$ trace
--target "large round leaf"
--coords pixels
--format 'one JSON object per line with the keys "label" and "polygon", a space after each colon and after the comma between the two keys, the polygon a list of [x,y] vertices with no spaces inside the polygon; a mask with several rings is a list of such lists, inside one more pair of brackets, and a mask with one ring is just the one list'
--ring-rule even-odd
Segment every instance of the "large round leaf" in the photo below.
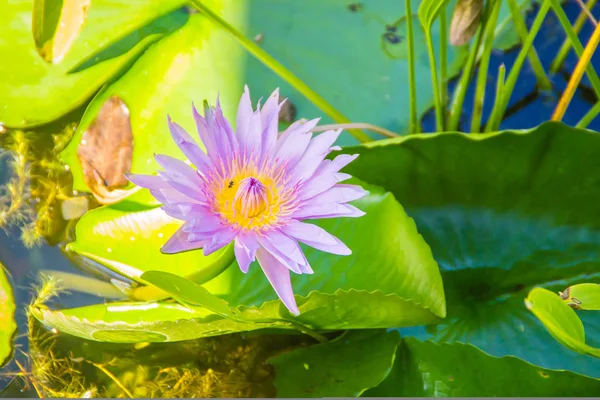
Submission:
{"label": "large round leaf", "polygon": [[0,262],[0,366],[4,365],[13,351],[13,338],[16,331],[17,327],[14,317],[16,307],[13,296],[11,287],[3,266]]}
{"label": "large round leaf", "polygon": [[[107,100],[114,96],[118,97],[128,109],[134,143],[131,170],[136,173],[155,173],[159,167],[152,155],[158,153],[181,157],[181,153],[168,132],[167,114],[191,132],[196,132],[192,114],[192,102],[201,107],[204,99],[214,102],[219,94],[225,115],[232,117],[243,88],[242,70],[240,66],[243,61],[243,51],[228,33],[214,25],[203,14],[192,14],[182,28],[161,40],[149,49],[120,79],[109,85],[92,100],[70,144],[61,154],[63,161],[70,166],[74,180],[73,186],[75,190],[89,191],[84,182],[80,162],[76,153],[84,133],[97,117],[100,110]],[[221,0],[212,4],[220,12],[223,6],[223,16],[236,25],[242,22],[243,8],[233,5],[239,3],[229,0]]]}
{"label": "large round leaf", "polygon": [[4,2],[0,4],[0,12],[5,22],[0,33],[0,53],[11,57],[0,64],[0,105],[0,124],[17,128],[29,127],[46,123],[60,117],[81,105],[108,80],[114,76],[151,43],[165,33],[181,25],[186,16],[182,14],[175,14],[150,22],[182,4],[182,0],[152,1],[140,0],[123,2],[111,0],[96,0],[89,6],[86,21],[80,33],[62,62],[57,65],[46,63],[37,52],[32,32],[32,18],[33,2],[29,0],[20,0],[15,2]]}
{"label": "large round leaf", "polygon": [[[599,280],[600,273],[600,203],[593,200],[600,197],[600,166],[597,155],[600,150],[600,136],[594,132],[576,129],[557,123],[547,123],[533,130],[500,132],[486,135],[468,135],[453,133],[414,136],[382,141],[346,151],[362,155],[346,169],[353,175],[389,189],[406,208],[430,246],[442,270],[448,305],[448,318],[438,325],[409,332],[442,342],[469,342],[495,356],[514,355],[547,368],[567,369],[600,377],[600,361],[572,352],[555,341],[536,318],[525,308],[523,300],[532,286],[543,286],[557,293],[572,284]],[[589,338],[598,337],[600,321],[588,313],[583,319]]]}
{"label": "large round leaf", "polygon": [[[313,329],[342,329],[411,326],[432,322],[445,315],[445,303],[441,278],[429,248],[418,233],[414,224],[391,194],[382,192],[373,186],[372,195],[355,203],[367,214],[361,218],[320,221],[319,225],[340,238],[354,253],[345,257],[327,254],[311,249],[305,249],[307,258],[315,271],[314,275],[292,275],[292,282],[301,314],[294,318],[282,304],[257,264],[251,265],[249,273],[243,274],[235,264],[221,275],[204,285],[210,292],[223,298],[233,307],[237,307],[244,319],[264,322],[254,324],[231,321],[207,310],[197,310],[175,315],[166,311],[167,303],[115,303],[60,311],[38,310],[36,316],[45,324],[64,332],[95,340],[134,342],[138,339],[133,332],[144,332],[156,336],[156,341],[173,341],[269,327],[290,329],[294,328],[290,323],[305,325]],[[194,265],[203,257],[200,251],[160,258],[153,228],[146,230],[144,235],[134,236],[138,252],[128,248],[129,256],[125,252],[107,251],[103,242],[112,238],[95,237],[98,251],[118,269],[125,259],[128,264],[124,276],[133,265],[139,271],[166,270],[164,265],[170,265],[170,272],[178,272],[191,267],[179,264],[184,262]],[[100,230],[99,225],[86,223],[85,230]],[[135,215],[136,210],[130,208],[128,216]],[[100,210],[109,210],[120,205],[116,205]],[[149,252],[149,257],[137,254]],[[85,231],[78,228],[78,236]],[[125,230],[129,224],[122,224]]]}
{"label": "large round leaf", "polygon": [[423,342],[408,337],[399,346],[394,366],[387,379],[379,386],[364,393],[370,397],[461,397],[465,396],[498,397],[561,397],[596,396],[600,391],[600,380],[587,377],[567,371],[556,371],[540,368],[514,357],[505,357],[499,358],[488,355],[471,345],[459,344],[437,344],[429,341]]}

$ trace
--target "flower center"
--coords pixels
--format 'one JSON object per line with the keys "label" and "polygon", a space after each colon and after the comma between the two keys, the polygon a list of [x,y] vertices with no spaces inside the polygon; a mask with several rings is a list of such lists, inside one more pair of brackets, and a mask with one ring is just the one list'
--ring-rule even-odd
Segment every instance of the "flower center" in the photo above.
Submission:
{"label": "flower center", "polygon": [[268,206],[268,198],[267,187],[254,177],[249,177],[244,179],[240,182],[234,198],[234,209],[246,218],[253,218],[265,211]]}

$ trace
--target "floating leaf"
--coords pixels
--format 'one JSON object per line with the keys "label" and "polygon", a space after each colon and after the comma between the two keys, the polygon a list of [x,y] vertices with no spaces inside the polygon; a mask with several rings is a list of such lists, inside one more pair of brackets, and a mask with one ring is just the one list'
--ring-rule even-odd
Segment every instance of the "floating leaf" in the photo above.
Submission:
{"label": "floating leaf", "polygon": [[[214,272],[219,272],[233,261],[233,251],[229,248],[225,248],[205,257],[201,251],[187,252],[176,254],[163,254],[159,249],[181,225],[182,221],[171,218],[163,212],[147,190],[143,190],[116,204],[97,208],[85,214],[76,226],[76,240],[65,247],[68,252],[75,252],[78,256],[90,259],[129,279],[142,283],[141,275],[147,271],[167,271],[196,280],[206,281],[214,277]],[[130,290],[129,296],[138,299],[158,299],[168,297],[164,292],[152,287],[141,287]]]}
{"label": "floating leaf", "polygon": [[226,317],[230,317],[234,315],[234,311],[229,306],[227,302],[210,293],[204,288],[191,281],[177,275],[166,272],[158,271],[149,271],[142,274],[141,279],[159,288],[173,296],[177,300],[186,304],[191,304],[203,307],[219,315]]}
{"label": "floating leaf", "polygon": [[590,283],[584,283],[568,287],[565,291],[560,293],[561,299],[574,309],[581,310],[600,310],[600,284]]}
{"label": "floating leaf", "polygon": [[85,21],[90,0],[33,0],[33,34],[37,49],[44,60],[48,62],[57,63],[62,59],[69,49],[79,33]]}
{"label": "floating leaf", "polygon": [[406,338],[399,347],[394,365],[387,379],[379,386],[366,392],[367,397],[579,397],[594,396],[600,392],[600,380],[587,377],[567,371],[558,371],[540,368],[515,357],[493,357],[471,345],[458,343],[452,344],[438,344],[428,341],[422,342],[413,338]]}
{"label": "floating leaf", "polygon": [[[551,337],[543,326],[522,304],[530,288],[541,285],[557,293],[572,284],[600,280],[600,220],[592,216],[600,215],[600,203],[589,200],[600,196],[600,164],[596,161],[600,147],[600,134],[555,123],[546,123],[533,130],[510,131],[481,135],[468,135],[456,133],[412,135],[406,138],[385,140],[355,148],[343,149],[349,153],[360,153],[358,159],[346,168],[347,172],[364,181],[379,185],[392,192],[415,220],[419,231],[430,246],[442,272],[448,305],[448,317],[439,324],[417,329],[406,329],[405,333],[449,343],[460,341],[470,343],[495,356],[513,355],[545,368],[570,370],[600,378],[600,364],[592,357],[581,355],[564,348]],[[591,338],[600,333],[600,320],[588,311],[580,315]]]}
{"label": "floating leaf", "polygon": [[565,346],[580,353],[587,354],[600,358],[600,349],[592,347],[586,344],[584,326],[574,310],[558,296],[549,290],[542,288],[534,288],[529,294],[525,302],[528,309],[539,319],[554,338]]}
{"label": "floating leaf", "polygon": [[295,350],[270,359],[269,363],[274,365],[276,378],[274,383],[277,390],[277,397],[289,398],[340,397],[359,397],[365,390],[380,384],[389,373],[394,361],[396,349],[401,339],[396,332],[376,331],[364,331],[352,331],[338,340],[328,343],[315,345]]}
{"label": "floating leaf", "polygon": [[0,262],[0,367],[4,365],[9,359],[13,351],[13,340],[17,327],[14,317],[16,307],[11,287],[3,265]]}
{"label": "floating leaf", "polygon": [[101,204],[113,203],[128,195],[129,191],[119,190],[113,193],[113,189],[126,186],[128,181],[123,174],[130,171],[132,162],[133,140],[128,109],[124,102],[117,96],[111,96],[103,104],[95,120],[84,132],[78,146],[77,154],[82,170],[85,183]]}
{"label": "floating leaf", "polygon": [[[0,54],[10,55],[10,62],[0,62],[0,105],[0,125],[16,128],[32,127],[53,121],[82,105],[106,82],[122,71],[152,43],[181,25],[187,18],[186,12],[167,13],[183,4],[182,0],[133,0],[129,1],[95,0],[89,6],[85,23],[79,35],[59,64],[50,64],[43,60],[38,53],[32,36],[32,20],[33,0],[25,0],[13,2],[3,2],[0,8],[3,21],[7,21],[0,32]],[[48,0],[48,5],[56,4],[56,0]],[[71,70],[79,65],[78,70]],[[76,0],[63,0],[71,2]]]}
{"label": "floating leaf", "polygon": [[[319,225],[341,239],[354,253],[350,256],[343,257],[305,248],[305,253],[314,270],[315,275],[292,275],[292,283],[301,315],[293,317],[282,304],[258,265],[253,264],[247,274],[242,273],[236,264],[203,286],[211,293],[222,298],[239,312],[240,320],[267,321],[249,324],[226,319],[208,310],[198,308],[173,314],[165,310],[171,303],[112,303],[58,311],[40,310],[35,314],[41,322],[60,331],[94,340],[136,341],[135,332],[156,334],[160,340],[173,341],[265,328],[294,329],[305,326],[313,330],[376,328],[417,325],[436,321],[445,314],[444,292],[438,270],[427,245],[394,197],[374,187],[366,187],[372,194],[354,203],[367,214],[356,220],[344,219],[319,221]],[[72,250],[110,266],[113,270],[138,280],[143,272],[155,270],[169,271],[184,276],[192,273],[203,258],[201,251],[192,251],[174,255],[161,255],[158,249],[167,236],[167,230],[157,221],[153,227],[147,225],[160,210],[139,204],[129,199],[120,203],[91,211],[84,216],[77,226],[77,242],[71,245]],[[137,237],[126,247],[122,245],[130,234],[128,227],[135,228]],[[157,239],[156,231],[165,232],[164,239]],[[128,223],[114,223],[117,217]],[[103,236],[93,236],[94,232],[103,232]],[[106,250],[108,245],[116,247]]]}

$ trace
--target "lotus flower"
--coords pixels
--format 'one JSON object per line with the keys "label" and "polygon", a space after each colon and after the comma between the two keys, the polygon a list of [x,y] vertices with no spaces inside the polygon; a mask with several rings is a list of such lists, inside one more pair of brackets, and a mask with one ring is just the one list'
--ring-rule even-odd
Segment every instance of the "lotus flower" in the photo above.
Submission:
{"label": "lotus flower", "polygon": [[325,159],[329,152],[340,149],[332,146],[342,130],[330,130],[313,137],[312,131],[320,119],[296,122],[278,136],[278,118],[283,102],[279,103],[279,93],[276,89],[261,109],[260,104],[254,112],[247,86],[238,107],[235,132],[223,114],[217,98],[216,108],[205,107],[204,118],[192,107],[199,136],[206,149],[206,154],[191,136],[179,125],[168,118],[169,129],[175,142],[194,167],[181,160],[164,155],[155,155],[156,161],[165,169],[156,176],[128,174],[129,179],[138,186],[148,188],[155,198],[163,204],[162,209],[171,217],[185,221],[183,225],[161,248],[162,253],[175,253],[202,248],[204,255],[208,255],[234,241],[234,255],[241,269],[245,274],[256,259],[276,293],[292,314],[299,315],[291,284],[290,272],[312,275],[313,271],[300,246],[300,242],[322,251],[340,255],[349,255],[352,251],[337,238],[315,225],[303,221],[310,219],[363,216],[364,212],[347,203],[369,194],[359,186],[339,183],[351,177],[339,170],[355,159],[357,155],[339,155],[332,160]]}

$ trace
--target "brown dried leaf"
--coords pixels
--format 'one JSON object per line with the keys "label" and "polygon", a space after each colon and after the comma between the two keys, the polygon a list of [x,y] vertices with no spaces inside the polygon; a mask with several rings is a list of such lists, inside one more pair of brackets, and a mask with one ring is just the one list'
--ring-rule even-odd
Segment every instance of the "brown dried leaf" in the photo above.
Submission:
{"label": "brown dried leaf", "polygon": [[77,153],[82,166],[85,183],[101,204],[108,204],[116,202],[132,192],[128,190],[114,190],[129,184],[124,174],[131,169],[133,145],[133,139],[128,108],[118,96],[113,96],[106,100],[96,118],[83,134]]}
{"label": "brown dried leaf", "polygon": [[476,33],[480,25],[484,4],[484,0],[459,0],[453,13],[450,30],[450,43],[454,46],[460,46],[468,43]]}

